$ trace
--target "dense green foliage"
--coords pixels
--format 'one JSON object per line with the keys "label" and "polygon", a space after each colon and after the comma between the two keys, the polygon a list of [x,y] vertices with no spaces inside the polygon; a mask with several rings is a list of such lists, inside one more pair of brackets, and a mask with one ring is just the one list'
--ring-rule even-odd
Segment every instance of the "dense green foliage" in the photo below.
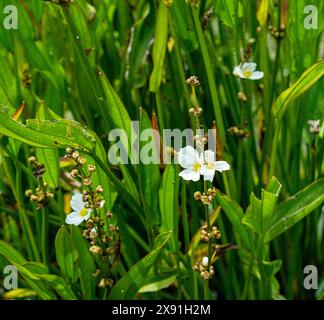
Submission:
{"label": "dense green foliage", "polygon": [[[19,288],[0,293],[4,299],[251,299],[324,299],[324,163],[324,89],[322,77],[324,72],[323,21],[324,3],[320,0],[311,1],[318,9],[318,29],[306,29],[304,25],[306,0],[287,1],[283,0],[86,0],[28,1],[10,0],[18,9],[18,30],[0,28],[0,272],[8,264],[16,265],[19,275]],[[231,170],[216,174],[212,183],[186,181],[179,177],[180,166],[176,164],[110,164],[107,153],[112,144],[108,139],[109,132],[116,128],[123,128],[128,136],[120,141],[126,147],[132,143],[131,120],[138,120],[140,130],[151,128],[159,130],[161,139],[163,129],[196,128],[198,117],[204,129],[214,128],[217,133],[216,158],[230,163]],[[65,224],[72,193],[86,191],[93,195],[93,222],[107,237],[97,247],[92,237],[83,237],[87,224],[88,232],[94,225],[84,222],[78,226]],[[255,62],[265,76],[259,80],[240,79],[233,74],[234,67],[248,61]],[[318,269],[318,290],[306,290],[303,285],[305,265],[315,265]],[[214,275],[208,281],[192,269],[205,256],[209,257],[208,267],[214,266]],[[200,240],[205,221],[222,233],[207,244]],[[206,205],[195,200],[194,192],[216,190],[212,201]],[[185,80],[194,74],[200,79],[200,86],[190,88]],[[96,167],[89,186],[85,178],[89,163]],[[307,121],[319,119],[321,127],[312,132]],[[196,119],[188,109],[199,106],[204,110]],[[69,173],[77,167],[82,178],[73,179]],[[8,1],[0,0],[0,10],[6,5]],[[159,147],[158,136],[154,144]]]}

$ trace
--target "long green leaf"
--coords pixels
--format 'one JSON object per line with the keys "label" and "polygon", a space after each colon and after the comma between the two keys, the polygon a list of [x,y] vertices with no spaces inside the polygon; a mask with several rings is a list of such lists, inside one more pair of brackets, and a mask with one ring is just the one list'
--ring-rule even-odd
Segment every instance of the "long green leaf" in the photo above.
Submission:
{"label": "long green leaf", "polygon": [[323,204],[324,200],[324,177],[314,182],[305,188],[289,199],[281,203],[277,208],[270,227],[266,235],[265,240],[267,242],[269,242],[294,225],[310,213]]}
{"label": "long green leaf", "polygon": [[290,103],[294,100],[300,95],[306,91],[312,86],[323,76],[324,72],[324,59],[308,68],[294,84],[286,90],[280,94],[274,106],[272,111],[275,117],[281,119],[285,113]]}
{"label": "long green leaf", "polygon": [[162,249],[166,244],[170,237],[172,232],[168,231],[159,235],[155,240],[155,245],[153,250],[141,260],[132,267],[116,284],[113,288],[109,298],[113,300],[118,300],[133,299],[137,292],[143,285],[146,279],[148,273],[152,267],[156,260],[159,254]]}

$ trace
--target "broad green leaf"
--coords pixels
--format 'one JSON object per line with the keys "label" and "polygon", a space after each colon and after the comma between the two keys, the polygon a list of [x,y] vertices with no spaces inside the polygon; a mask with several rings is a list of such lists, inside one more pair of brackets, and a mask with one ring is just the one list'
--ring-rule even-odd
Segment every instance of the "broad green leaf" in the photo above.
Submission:
{"label": "broad green leaf", "polygon": [[95,139],[93,134],[86,128],[81,126],[78,122],[71,120],[58,119],[56,120],[46,120],[42,121],[34,119],[28,119],[26,125],[27,127],[40,133],[42,137],[45,134],[51,136],[53,142],[56,146],[61,148],[70,147],[80,148],[87,151],[92,151],[95,146]]}
{"label": "broad green leaf", "polygon": [[22,276],[25,281],[31,289],[33,289],[42,300],[56,300],[56,296],[42,281],[39,277],[39,273],[48,272],[47,268],[43,265],[39,263],[27,262],[21,265],[17,264],[16,265],[16,266],[20,276]]}
{"label": "broad green leaf", "polygon": [[140,288],[139,293],[154,292],[156,292],[169,287],[170,286],[176,281],[177,276],[175,273],[174,275],[160,276],[153,278],[155,279],[150,279],[150,283],[146,284]]}
{"label": "broad green leaf", "polygon": [[62,299],[67,300],[77,300],[77,298],[74,293],[70,287],[69,283],[68,283],[62,278],[56,275],[48,274],[39,274],[38,277],[53,288]]}
{"label": "broad green leaf", "polygon": [[233,29],[237,28],[236,27],[236,20],[235,18],[237,14],[239,18],[243,16],[243,8],[241,3],[237,0],[228,1],[224,0],[216,0],[216,12],[222,22],[227,26]]}
{"label": "broad green leaf", "polygon": [[141,260],[134,265],[116,284],[113,288],[110,295],[109,299],[114,300],[118,300],[133,299],[140,288],[142,287],[145,282],[147,275],[157,259],[160,252],[166,244],[170,237],[172,232],[168,231],[157,236],[153,250]]}
{"label": "broad green leaf", "polygon": [[268,242],[272,240],[287,230],[310,213],[323,204],[324,200],[324,179],[321,178],[308,186],[289,199],[283,202],[277,207],[272,221],[269,229],[265,237],[265,241]]}
{"label": "broad green leaf", "polygon": [[26,262],[26,261],[22,255],[15,249],[10,245],[7,242],[0,240],[0,256],[1,254],[4,258],[12,263],[18,264],[22,264]]}
{"label": "broad green leaf", "polygon": [[217,193],[216,197],[217,201],[222,207],[227,217],[230,221],[233,226],[234,230],[237,232],[245,248],[250,248],[251,246],[250,240],[246,229],[242,223],[242,218],[243,220],[244,214],[242,208],[233,200],[228,197],[229,196],[224,196],[219,193]]}
{"label": "broad green leaf", "polygon": [[94,277],[92,275],[96,270],[96,266],[93,260],[93,256],[91,254],[89,250],[88,245],[84,238],[81,235],[78,227],[71,225],[71,236],[75,247],[78,253],[77,262],[80,270],[81,290],[82,288],[83,298],[86,300],[92,299],[94,298],[96,282]]}
{"label": "broad green leaf", "polygon": [[[43,176],[44,181],[48,183],[50,187],[55,188],[58,186],[59,178],[59,156],[57,148],[47,149],[42,149],[38,148],[36,151],[36,156],[40,163],[44,163],[46,171]],[[40,121],[48,120],[52,120],[51,114],[43,102],[39,108],[36,116]]]}
{"label": "broad green leaf", "polygon": [[[114,126],[117,130],[124,130],[127,134],[127,136],[123,135],[120,138],[120,142],[122,146],[127,153],[127,156],[130,155],[130,158],[137,156],[135,148],[130,149],[134,142],[133,140],[136,135],[133,128],[131,119],[128,113],[126,108],[120,98],[111,85],[108,79],[103,75],[101,77],[101,82],[106,98],[113,127]],[[124,178],[125,184],[136,200],[139,200],[139,196],[137,188],[132,178],[128,168],[125,164],[119,163]]]}
{"label": "broad green leaf", "polygon": [[185,1],[173,1],[171,8],[171,14],[172,18],[171,22],[174,26],[174,31],[177,37],[186,48],[191,51],[197,48],[198,44],[193,23],[189,6]]}
{"label": "broad green leaf", "polygon": [[[290,64],[289,68],[291,71],[291,75],[295,80],[299,76],[303,70],[311,66],[316,60],[316,53],[311,49],[316,47],[324,25],[323,19],[320,18],[320,14],[323,13],[324,5],[323,0],[313,0],[310,2],[307,0],[300,0],[296,1],[286,1],[288,14],[286,14],[288,19],[286,35],[287,35],[287,43],[289,39],[289,50],[290,56],[286,56]],[[305,27],[311,17],[311,23],[315,23],[314,13],[318,15],[317,24],[317,28],[307,28]],[[309,5],[314,6],[317,10],[317,12],[306,13],[306,9]]]}
{"label": "broad green leaf", "polygon": [[60,148],[73,147],[84,150],[91,151],[94,149],[95,145],[93,135],[90,134],[88,130],[75,121],[67,120],[60,120],[42,121],[34,119],[27,120],[27,124],[23,125],[12,119],[7,113],[7,109],[1,108],[0,113],[0,133],[32,146],[42,148]]}
{"label": "broad green leaf", "polygon": [[[29,268],[34,265],[28,263],[18,251],[14,248],[4,241],[0,240],[0,254],[10,263],[16,267],[18,272],[23,278],[31,289],[32,289],[37,293],[40,298],[46,300],[55,299],[55,295],[44,286],[37,275],[34,271]],[[37,264],[35,264],[35,267],[39,268]]]}
{"label": "broad green leaf", "polygon": [[70,234],[65,226],[62,226],[57,233],[55,240],[55,249],[57,262],[62,272],[70,281],[74,282],[78,279],[79,275],[79,270],[77,267],[76,261],[79,256],[74,243]]}
{"label": "broad green leaf", "polygon": [[81,37],[83,37],[79,33],[70,12],[70,8],[66,6],[63,9],[64,16],[67,22],[71,35],[72,42],[75,50],[75,53],[80,61],[78,64],[78,73],[83,75],[88,84],[88,88],[87,92],[91,95],[93,104],[95,105],[96,109],[100,114],[102,118],[105,130],[108,131],[111,129],[111,119],[108,110],[108,106],[106,101],[104,98],[104,93],[97,78],[94,69],[90,64],[81,41],[82,41]]}
{"label": "broad green leaf", "polygon": [[173,251],[177,248],[177,241],[179,216],[178,209],[178,201],[180,181],[179,180],[178,169],[176,165],[170,164],[166,168],[163,174],[161,183],[159,191],[159,202],[161,218],[161,231],[164,232],[168,230],[172,230],[173,232],[172,242],[171,242]]}
{"label": "broad green leaf", "polygon": [[261,201],[252,193],[250,199],[250,206],[247,211],[242,221],[246,225],[257,234],[261,236],[265,234],[268,229],[272,219],[279,194],[281,189],[281,185],[278,180],[273,176],[269,183],[267,190],[262,189],[261,196]]}
{"label": "broad green leaf", "polygon": [[47,288],[47,285],[52,288],[57,292],[60,297],[66,300],[75,300],[77,299],[70,287],[69,283],[68,283],[62,278],[56,275],[48,274],[48,268],[44,265],[40,263],[28,262],[21,266],[28,270],[37,277],[38,280],[37,283],[40,287]]}
{"label": "broad green leaf", "polygon": [[324,59],[308,68],[294,84],[283,92],[281,93],[273,107],[273,115],[277,118],[281,119],[285,113],[290,103],[316,83],[323,76],[324,72]]}
{"label": "broad green leaf", "polygon": [[150,77],[150,83],[149,87],[151,92],[158,92],[162,79],[163,68],[164,60],[166,52],[168,36],[168,25],[169,9],[164,2],[165,1],[159,0],[159,6],[156,21],[155,34],[155,38],[153,48],[153,70]]}
{"label": "broad green leaf", "polygon": [[[158,207],[158,199],[157,195],[159,190],[160,177],[159,164],[159,152],[160,144],[159,137],[155,136],[152,137],[150,133],[152,133],[151,128],[151,123],[149,118],[146,112],[141,108],[140,111],[140,131],[142,135],[145,131],[143,130],[148,130],[149,136],[145,137],[146,141],[140,141],[141,159],[138,170],[139,170],[139,182],[141,186],[141,190],[144,203],[151,225],[158,224],[159,220]],[[142,163],[142,162],[152,159],[152,163]],[[146,159],[145,155],[149,156],[150,159]]]}

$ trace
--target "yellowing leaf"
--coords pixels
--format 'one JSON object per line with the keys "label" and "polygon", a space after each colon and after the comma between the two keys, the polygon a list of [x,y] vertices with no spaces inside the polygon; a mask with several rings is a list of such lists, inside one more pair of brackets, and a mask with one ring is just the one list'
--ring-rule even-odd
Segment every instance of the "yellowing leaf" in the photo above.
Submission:
{"label": "yellowing leaf", "polygon": [[268,14],[269,0],[262,0],[258,9],[257,14],[257,18],[259,22],[261,27],[264,27],[266,25]]}

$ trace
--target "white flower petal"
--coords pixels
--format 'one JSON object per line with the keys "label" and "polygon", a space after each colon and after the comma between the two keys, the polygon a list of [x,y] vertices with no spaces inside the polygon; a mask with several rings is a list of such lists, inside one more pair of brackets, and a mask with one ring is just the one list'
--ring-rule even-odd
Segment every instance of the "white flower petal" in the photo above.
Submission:
{"label": "white flower petal", "polygon": [[80,193],[75,193],[72,197],[71,202],[70,200],[70,205],[73,211],[81,211],[84,207],[84,203],[82,199],[82,194]]}
{"label": "white flower petal", "polygon": [[201,174],[204,176],[204,180],[207,181],[208,181],[212,182],[215,174],[215,169],[210,169],[208,168],[204,165],[201,170]]}
{"label": "white flower petal", "polygon": [[178,158],[178,162],[181,166],[182,167],[187,169],[188,168],[192,168],[194,164],[194,163],[199,161],[199,154],[197,150],[196,150],[191,146],[187,146],[185,147],[180,149],[179,151]]}
{"label": "white flower petal", "polygon": [[254,80],[262,79],[264,77],[264,73],[261,71],[254,71],[250,77],[249,79]]}
{"label": "white flower petal", "polygon": [[230,170],[230,165],[225,161],[216,161],[215,164],[215,168],[216,170],[221,172],[224,171]]}
{"label": "white flower petal", "polygon": [[215,154],[212,150],[208,150],[204,152],[205,160],[206,163],[211,163],[215,161]]}
{"label": "white flower petal", "polygon": [[236,66],[234,69],[233,73],[234,75],[239,77],[242,78],[243,76],[243,72],[240,66]]}
{"label": "white flower petal", "polygon": [[185,169],[179,173],[179,176],[183,178],[184,180],[199,181],[200,177],[200,173],[195,171],[191,169]]}
{"label": "white flower petal", "polygon": [[77,226],[83,222],[84,218],[84,217],[81,216],[79,212],[72,212],[72,213],[66,216],[66,218],[65,222],[68,224],[72,224]]}
{"label": "white flower petal", "polygon": [[103,208],[105,204],[105,200],[103,200],[100,202],[100,206],[99,209]]}
{"label": "white flower petal", "polygon": [[247,70],[251,71],[252,72],[256,70],[256,68],[257,64],[252,62],[247,62],[249,63],[244,63],[242,66],[242,70],[243,72]]}

